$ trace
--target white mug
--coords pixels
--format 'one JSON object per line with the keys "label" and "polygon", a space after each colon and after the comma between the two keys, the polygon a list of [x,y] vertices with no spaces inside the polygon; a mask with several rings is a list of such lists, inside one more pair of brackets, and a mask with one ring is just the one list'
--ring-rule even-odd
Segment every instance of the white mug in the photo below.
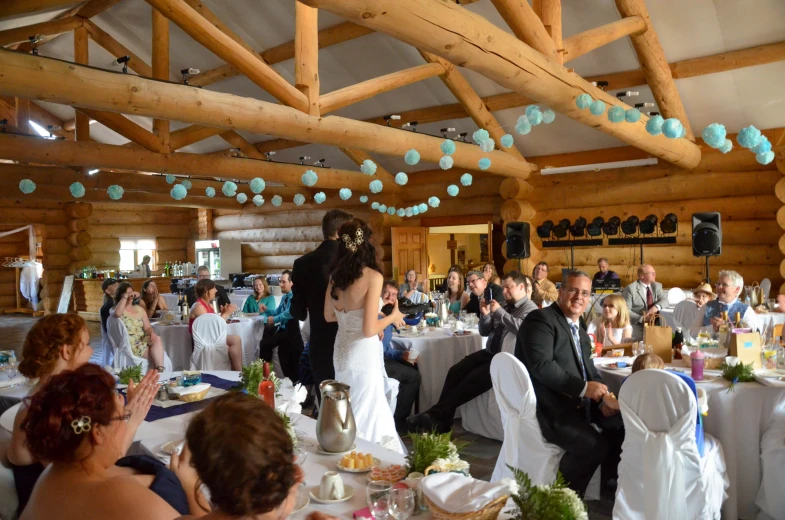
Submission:
{"label": "white mug", "polygon": [[420,352],[414,349],[409,349],[408,360],[410,363],[414,363],[414,362],[418,357],[420,353]]}
{"label": "white mug", "polygon": [[321,498],[325,500],[341,500],[344,496],[344,487],[341,476],[335,471],[329,471],[324,473],[320,483],[319,493]]}

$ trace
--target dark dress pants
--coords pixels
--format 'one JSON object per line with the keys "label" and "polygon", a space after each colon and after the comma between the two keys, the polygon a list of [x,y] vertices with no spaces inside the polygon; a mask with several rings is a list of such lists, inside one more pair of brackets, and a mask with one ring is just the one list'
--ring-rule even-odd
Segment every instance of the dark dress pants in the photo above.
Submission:
{"label": "dark dress pants", "polygon": [[278,355],[280,364],[280,368],[286,378],[287,377],[294,383],[299,382],[299,372],[298,367],[300,357],[304,348],[297,320],[290,320],[286,329],[278,331],[270,337],[263,338],[260,343],[260,358],[266,361],[272,361],[273,348],[278,347]]}
{"label": "dark dress pants", "polygon": [[410,414],[419,391],[421,380],[421,376],[418,370],[410,363],[385,357],[384,359],[385,369],[389,378],[396,379],[399,383],[399,388],[394,416],[396,427],[400,430],[405,430],[405,420]]}
{"label": "dark dress pants", "polygon": [[467,356],[449,369],[438,403],[426,412],[447,428],[451,428],[457,408],[493,388],[490,373],[490,366],[493,355],[487,349],[483,349]]}

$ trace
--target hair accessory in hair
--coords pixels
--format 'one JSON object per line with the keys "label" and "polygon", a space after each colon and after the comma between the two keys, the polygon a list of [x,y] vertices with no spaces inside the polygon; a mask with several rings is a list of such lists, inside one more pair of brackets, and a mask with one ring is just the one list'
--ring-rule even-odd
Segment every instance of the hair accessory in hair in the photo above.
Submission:
{"label": "hair accessory in hair", "polygon": [[351,239],[348,234],[343,234],[342,239],[346,245],[347,249],[349,249],[352,253],[356,252],[358,247],[363,241],[363,231],[359,227],[356,231],[354,240]]}
{"label": "hair accessory in hair", "polygon": [[76,434],[79,435],[83,433],[91,431],[91,418],[88,416],[83,416],[79,419],[76,419],[71,422],[71,426]]}

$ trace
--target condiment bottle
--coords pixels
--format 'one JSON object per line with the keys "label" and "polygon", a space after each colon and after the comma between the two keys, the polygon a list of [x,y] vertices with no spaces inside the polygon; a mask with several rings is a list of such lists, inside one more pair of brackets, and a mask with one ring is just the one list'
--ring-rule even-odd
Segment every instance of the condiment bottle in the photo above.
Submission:
{"label": "condiment bottle", "polygon": [[275,387],[273,381],[270,380],[270,366],[269,362],[263,362],[263,378],[258,387],[258,394],[259,398],[269,405],[275,410]]}

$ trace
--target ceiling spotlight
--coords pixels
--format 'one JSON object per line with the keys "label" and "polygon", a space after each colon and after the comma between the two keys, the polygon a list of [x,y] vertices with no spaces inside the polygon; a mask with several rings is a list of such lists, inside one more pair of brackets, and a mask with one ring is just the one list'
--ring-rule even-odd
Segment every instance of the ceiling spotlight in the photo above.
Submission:
{"label": "ceiling spotlight", "polygon": [[609,219],[602,227],[604,233],[608,236],[614,236],[618,234],[621,223],[621,219],[619,217],[615,216]]}
{"label": "ceiling spotlight", "polygon": [[454,128],[441,128],[440,131],[445,139],[447,138],[447,132],[455,132],[456,129]]}
{"label": "ceiling spotlight", "polygon": [[87,171],[88,175],[93,175],[99,172],[100,170],[96,168],[97,169],[91,169]]}
{"label": "ceiling spotlight", "polygon": [[410,127],[414,133],[415,132],[417,131],[417,125],[420,124],[416,121],[412,121],[404,124],[403,127]]}
{"label": "ceiling spotlight", "polygon": [[300,164],[303,165],[305,161],[310,159],[312,157],[306,156],[301,156],[300,158],[299,156]]}
{"label": "ceiling spotlight", "polygon": [[546,239],[550,237],[551,231],[554,226],[553,220],[546,220],[539,226],[537,226],[536,231],[538,237],[542,239]]}
{"label": "ceiling spotlight", "polygon": [[188,80],[190,76],[196,75],[200,73],[200,69],[196,68],[186,68],[181,70],[184,85],[189,85]]}
{"label": "ceiling spotlight", "polygon": [[392,115],[387,115],[383,117],[383,118],[387,124],[387,126],[391,126],[390,120],[400,120],[402,116],[394,114]]}
{"label": "ceiling spotlight", "polygon": [[616,93],[616,98],[621,99],[625,97],[631,97],[638,96],[640,92],[634,91],[624,91],[626,92],[622,92]]}
{"label": "ceiling spotlight", "polygon": [[649,234],[653,234],[657,228],[658,218],[656,215],[650,214],[645,219],[640,222],[639,227],[641,234],[647,235]]}
{"label": "ceiling spotlight", "polygon": [[626,235],[635,235],[638,230],[639,218],[633,215],[628,217],[625,221],[621,223],[621,228],[622,232]]}
{"label": "ceiling spotlight", "polygon": [[122,56],[115,59],[113,63],[116,65],[122,65],[123,69],[122,72],[125,74],[129,73],[128,72],[128,64],[130,60],[130,56],[126,55],[127,56]]}
{"label": "ceiling spotlight", "polygon": [[603,90],[610,85],[608,81],[601,80],[599,81],[595,81],[591,83],[602,90]]}
{"label": "ceiling spotlight", "polygon": [[656,105],[652,102],[645,102],[643,103],[637,103],[633,106],[638,109],[643,108],[652,108]]}
{"label": "ceiling spotlight", "polygon": [[39,54],[37,44],[43,42],[45,38],[42,34],[37,34],[28,38],[31,45],[31,52],[34,56]]}
{"label": "ceiling spotlight", "polygon": [[660,115],[660,112],[653,111],[651,112],[647,112],[647,115],[651,117],[655,116]]}
{"label": "ceiling spotlight", "polygon": [[663,219],[660,223],[660,228],[662,233],[671,234],[676,233],[678,226],[678,221],[677,216],[673,213],[668,213]]}
{"label": "ceiling spotlight", "polygon": [[315,162],[314,165],[316,165],[323,168],[324,166],[325,168],[325,163],[326,159],[322,158]]}
{"label": "ceiling spotlight", "polygon": [[467,142],[467,140],[468,132],[462,132],[464,133],[460,133],[458,137],[459,137],[462,142]]}
{"label": "ceiling spotlight", "polygon": [[264,154],[266,157],[268,161],[272,161],[272,156],[274,156],[276,152],[275,151],[272,151],[268,152],[264,152]]}

